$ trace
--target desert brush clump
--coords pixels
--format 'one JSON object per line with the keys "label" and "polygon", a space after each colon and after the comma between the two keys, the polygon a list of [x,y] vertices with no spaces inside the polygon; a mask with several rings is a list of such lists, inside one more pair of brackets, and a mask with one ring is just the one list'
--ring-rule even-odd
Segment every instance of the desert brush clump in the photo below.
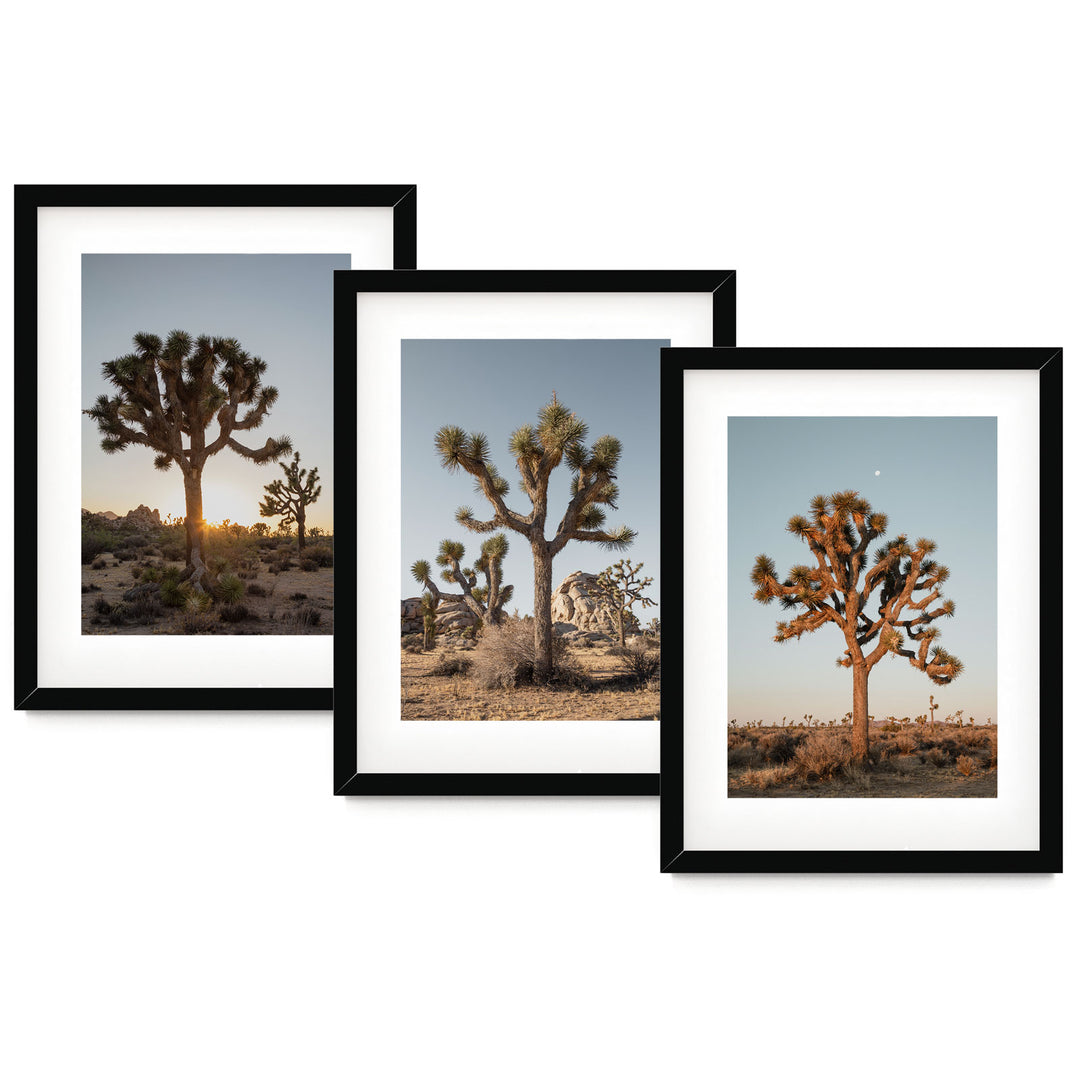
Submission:
{"label": "desert brush clump", "polygon": [[938,685],[952,683],[964,670],[960,660],[935,643],[941,632],[930,623],[956,613],[951,599],[934,608],[950,570],[931,558],[937,544],[922,537],[911,543],[903,533],[870,554],[869,545],[886,532],[888,520],[855,491],[847,490],[811,499],[809,517],[793,515],[787,523],[787,531],[807,544],[816,564],[793,566],[782,581],[771,558],[759,554],[750,576],[755,587],[754,598],[767,605],[777,598],[783,610],[801,610],[793,620],[777,622],[774,640],[780,643],[813,632],[830,621],[842,632],[846,646],[837,664],[853,671],[852,755],[857,760],[866,760],[869,746],[868,679],[871,670],[886,655],[902,657]]}
{"label": "desert brush clump", "polygon": [[219,609],[218,614],[220,621],[228,623],[236,623],[252,619],[256,617],[246,606],[240,603],[231,602],[223,604]]}
{"label": "desert brush clump", "polygon": [[241,599],[245,591],[245,584],[237,575],[229,573],[221,573],[213,584],[213,599],[229,604],[235,604]]}
{"label": "desert brush clump", "polygon": [[[505,502],[511,486],[491,462],[488,437],[482,433],[467,434],[463,428],[449,424],[438,429],[434,445],[444,468],[452,473],[462,469],[474,478],[476,491],[493,507],[493,517],[479,520],[468,506],[459,507],[456,516],[458,523],[471,531],[486,534],[503,528],[525,537],[531,546],[534,571],[534,646],[533,675],[537,682],[546,682],[556,668],[551,609],[553,560],[571,540],[595,543],[611,550],[623,550],[632,543],[635,533],[626,526],[606,530],[606,508],[615,508],[618,495],[616,472],[622,452],[620,440],[605,434],[586,447],[587,425],[553,394],[551,402],[540,409],[536,425],[525,424],[510,434],[509,449],[520,475],[519,487],[531,503],[528,512],[515,511]],[[552,538],[546,536],[550,479],[555,469],[565,461],[571,469],[570,498]]]}
{"label": "desert brush clump", "polygon": [[633,645],[617,647],[610,652],[618,659],[620,664],[633,681],[639,684],[645,684],[653,680],[661,673],[661,657],[659,652],[643,643]]}
{"label": "desert brush clump", "polygon": [[447,677],[466,674],[472,669],[473,663],[471,659],[463,656],[445,655],[439,655],[435,664],[428,673],[430,676]]}
{"label": "desert brush clump", "polygon": [[[537,655],[535,633],[531,620],[507,618],[502,624],[487,628],[473,654],[473,678],[483,688],[496,688],[509,689],[536,681]],[[556,637],[551,652],[552,669],[543,681],[565,680],[570,681],[581,674],[564,641]]]}

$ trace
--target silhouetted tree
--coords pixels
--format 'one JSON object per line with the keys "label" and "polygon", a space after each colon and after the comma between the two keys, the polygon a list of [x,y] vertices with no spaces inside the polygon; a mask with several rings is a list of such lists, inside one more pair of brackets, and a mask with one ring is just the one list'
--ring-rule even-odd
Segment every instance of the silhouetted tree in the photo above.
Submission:
{"label": "silhouetted tree", "polygon": [[868,749],[868,679],[870,671],[886,655],[902,656],[937,684],[948,684],[963,672],[962,662],[935,644],[941,632],[929,623],[954,614],[955,604],[948,600],[931,610],[950,571],[928,557],[937,547],[933,541],[920,537],[912,546],[903,533],[868,556],[869,544],[887,531],[887,515],[872,512],[869,502],[853,490],[813,498],[809,518],[797,515],[788,520],[787,531],[807,543],[817,566],[795,565],[782,582],[777,577],[774,561],[763,554],[757,557],[751,576],[755,599],[767,605],[777,598],[785,610],[800,608],[802,612],[790,622],[777,622],[774,640],[781,643],[832,622],[842,631],[847,646],[836,665],[853,669],[852,747],[854,759],[865,760]]}
{"label": "silhouetted tree", "polygon": [[280,463],[285,479],[276,479],[265,486],[266,496],[260,504],[260,515],[264,517],[282,516],[279,527],[297,524],[298,553],[304,552],[306,507],[316,501],[321,493],[321,486],[315,486],[318,482],[318,468],[300,469],[300,455],[297,451],[289,464]]}
{"label": "silhouetted tree", "polygon": [[[183,576],[200,592],[208,570],[204,562],[206,533],[202,501],[202,474],[208,459],[226,448],[260,465],[278,459],[292,450],[289,438],[268,439],[262,448],[252,449],[236,441],[232,435],[259,427],[279,394],[275,387],[261,385],[266,363],[244,351],[235,339],[204,336],[194,337],[175,329],[164,342],[154,334],[140,332],[133,337],[135,351],[102,364],[103,376],[118,390],[114,396],[100,395],[92,408],[84,411],[99,425],[102,450],[108,454],[124,451],[129,445],[143,445],[157,452],[153,466],[164,472],[177,463],[183,475],[185,494],[186,567]],[[216,419],[217,434],[208,440],[207,428]]]}

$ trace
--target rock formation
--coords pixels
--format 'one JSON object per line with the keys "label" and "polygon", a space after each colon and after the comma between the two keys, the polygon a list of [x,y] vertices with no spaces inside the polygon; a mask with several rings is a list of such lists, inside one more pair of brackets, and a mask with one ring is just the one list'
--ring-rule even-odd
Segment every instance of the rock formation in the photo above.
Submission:
{"label": "rock formation", "polygon": [[[439,605],[436,615],[436,634],[460,633],[476,624],[478,619],[461,600],[444,600]],[[401,635],[424,632],[420,597],[409,597],[401,601]]]}
{"label": "rock formation", "polygon": [[[552,592],[552,617],[556,631],[563,635],[569,635],[573,629],[587,635],[602,635],[614,638],[618,636],[618,613],[596,585],[597,575],[577,570],[568,576]],[[637,623],[635,618],[627,630],[635,628]]]}

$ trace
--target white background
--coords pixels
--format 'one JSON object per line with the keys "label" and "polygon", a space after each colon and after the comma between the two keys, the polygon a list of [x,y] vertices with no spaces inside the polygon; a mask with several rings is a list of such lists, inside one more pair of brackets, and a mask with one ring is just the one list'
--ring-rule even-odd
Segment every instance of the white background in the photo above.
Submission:
{"label": "white background", "polygon": [[[655,800],[345,800],[332,798],[329,715],[0,715],[0,1069],[23,1077],[554,1076],[745,1074],[1055,1074],[1072,1054],[1078,949],[1075,844],[1076,707],[1071,685],[1066,700],[1066,876],[1055,878],[662,878]],[[1077,272],[1074,23],[1068,3],[781,4],[627,3],[307,5],[284,12],[196,0],[180,8],[131,3],[18,5],[5,21],[3,182],[418,182],[421,267],[729,267],[739,270],[739,343],[746,345],[1065,345],[1068,400],[1075,406]],[[11,370],[11,330],[11,257],[0,260],[4,355],[0,456],[11,466]],[[4,603],[1,654],[9,703],[13,610]],[[3,595],[11,596],[10,503],[6,501]],[[1065,655],[1077,655],[1076,621],[1070,618]],[[1070,433],[1065,473],[1077,462]]]}

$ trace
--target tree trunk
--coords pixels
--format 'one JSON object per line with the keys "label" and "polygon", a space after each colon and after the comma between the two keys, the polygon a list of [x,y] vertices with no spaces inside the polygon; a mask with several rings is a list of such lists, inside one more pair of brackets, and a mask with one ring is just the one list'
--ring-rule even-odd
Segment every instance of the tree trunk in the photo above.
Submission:
{"label": "tree trunk", "polygon": [[204,560],[206,531],[203,510],[201,487],[201,471],[194,470],[184,475],[186,515],[185,520],[186,546],[186,567],[182,576],[190,582],[197,591],[204,591],[203,583],[207,570]]}
{"label": "tree trunk", "polygon": [[298,543],[298,555],[302,556],[305,544],[305,513],[303,505],[301,504],[297,513]]}
{"label": "tree trunk", "polygon": [[616,613],[618,624],[619,643],[620,647],[625,647],[625,628],[623,616],[623,610],[619,609]]}
{"label": "tree trunk", "polygon": [[534,545],[534,643],[535,657],[534,680],[539,683],[548,681],[552,675],[553,661],[551,600],[552,592],[552,561],[546,552],[539,550]]}
{"label": "tree trunk", "polygon": [[865,761],[868,755],[869,735],[868,702],[868,680],[869,670],[865,664],[855,664],[853,668],[852,752],[855,761]]}

